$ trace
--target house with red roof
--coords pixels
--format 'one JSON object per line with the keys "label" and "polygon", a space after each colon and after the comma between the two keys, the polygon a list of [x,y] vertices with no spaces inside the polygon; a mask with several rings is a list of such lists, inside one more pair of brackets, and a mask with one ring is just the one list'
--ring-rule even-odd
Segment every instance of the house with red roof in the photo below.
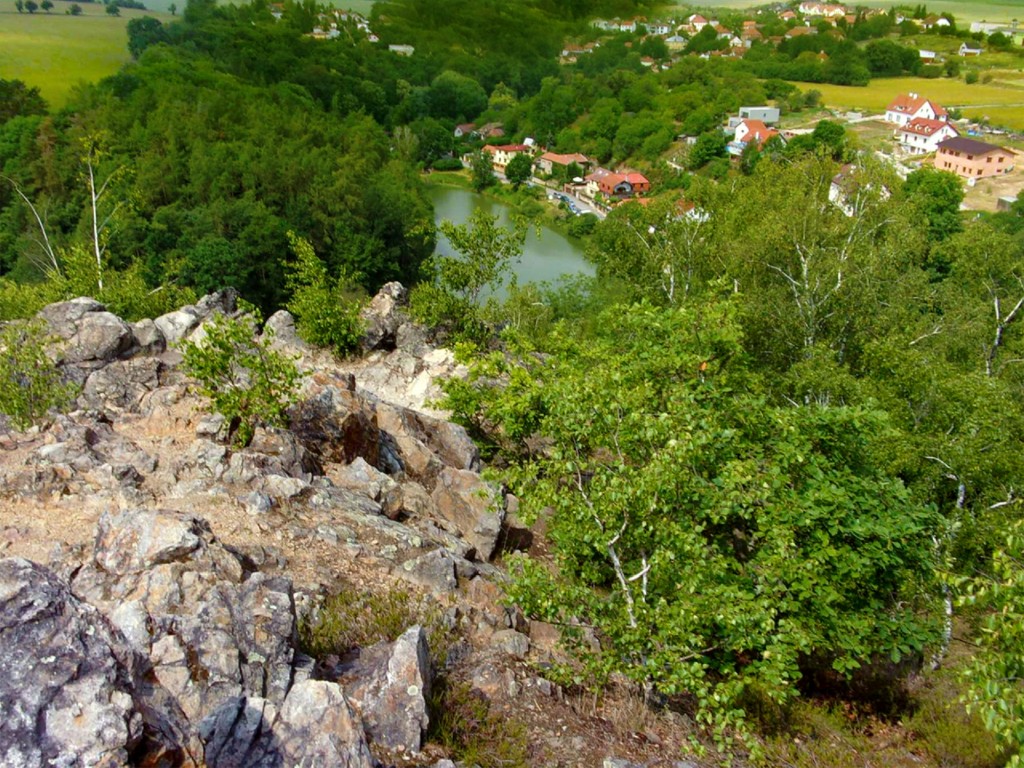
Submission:
{"label": "house with red roof", "polygon": [[710,22],[706,18],[699,14],[693,14],[688,18],[687,22],[696,32],[700,32]]}
{"label": "house with red roof", "polygon": [[885,112],[885,121],[901,126],[905,126],[912,120],[918,118],[933,120],[948,121],[948,112],[938,104],[923,97],[916,93],[912,92],[908,94],[901,94],[888,105]]}
{"label": "house with red roof", "polygon": [[599,191],[608,197],[622,199],[642,195],[650,190],[650,181],[644,176],[637,172],[627,172],[623,173],[610,173],[602,177],[598,183]]}
{"label": "house with red roof", "polygon": [[960,135],[956,128],[947,121],[915,118],[906,125],[896,129],[894,136],[902,149],[911,154],[928,154],[936,151],[939,143],[947,139],[956,137]]}

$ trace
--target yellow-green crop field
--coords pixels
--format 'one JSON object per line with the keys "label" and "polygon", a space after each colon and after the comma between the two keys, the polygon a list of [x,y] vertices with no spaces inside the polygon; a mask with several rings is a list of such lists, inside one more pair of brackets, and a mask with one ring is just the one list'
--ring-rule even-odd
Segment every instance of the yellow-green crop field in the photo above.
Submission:
{"label": "yellow-green crop field", "polygon": [[995,77],[991,83],[969,85],[960,80],[906,77],[902,78],[874,79],[867,87],[840,86],[825,84],[798,83],[803,90],[819,90],[824,104],[832,109],[861,111],[867,114],[879,114],[900,93],[916,92],[949,108],[957,106],[966,117],[976,118],[987,117],[992,124],[1024,131],[1024,74],[993,73]]}
{"label": "yellow-green crop field", "polygon": [[[1024,0],[925,0],[928,11],[935,14],[950,13],[959,21],[967,22],[983,20],[1001,22],[1018,18],[1024,20]],[[740,9],[753,7],[762,4],[754,0],[712,0],[706,3],[678,2],[674,5],[694,6],[698,5],[709,8],[719,8]],[[857,0],[848,4],[884,8],[900,4],[894,0]]]}
{"label": "yellow-green crop field", "polygon": [[0,13],[0,78],[22,80],[32,86],[37,86],[52,107],[59,108],[64,104],[72,88],[80,82],[94,82],[118,71],[130,58],[127,48],[126,24],[130,19],[151,14],[166,21],[170,15],[123,8],[119,17],[108,16],[101,3],[80,3],[83,13],[76,17],[65,13],[72,3],[56,0],[52,12],[16,13],[13,0],[6,0]]}

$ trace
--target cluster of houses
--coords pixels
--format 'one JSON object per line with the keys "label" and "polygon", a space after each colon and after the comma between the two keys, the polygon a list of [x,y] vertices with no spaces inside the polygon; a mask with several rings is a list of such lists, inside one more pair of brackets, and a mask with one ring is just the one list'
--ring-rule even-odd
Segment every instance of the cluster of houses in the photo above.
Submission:
{"label": "cluster of houses", "polygon": [[[528,139],[523,143],[513,144],[487,144],[481,150],[491,161],[493,169],[502,174],[511,160],[522,153],[528,155],[534,163],[535,175],[563,180],[565,190],[596,204],[611,203],[641,197],[650,192],[651,182],[642,174],[632,170],[613,171],[597,166],[593,160],[580,153],[562,154],[540,150],[532,140]],[[469,157],[464,157],[463,162],[468,165],[471,161]]]}
{"label": "cluster of houses", "polygon": [[[812,1],[804,1],[796,9],[784,8],[775,11],[763,10],[758,14],[770,14],[787,25],[786,31],[780,35],[767,36],[762,32],[764,22],[753,19],[744,20],[740,26],[731,29],[723,25],[716,19],[695,13],[682,20],[661,20],[638,17],[627,19],[596,19],[592,26],[604,31],[634,33],[643,28],[647,35],[663,38],[671,54],[682,51],[693,36],[699,34],[709,27],[714,30],[717,38],[727,44],[720,50],[700,54],[703,58],[717,57],[742,58],[757,40],[777,45],[784,40],[806,35],[817,35],[822,21],[836,28],[841,20],[850,25],[857,21],[858,16],[844,5]],[[908,20],[925,30],[951,25],[948,17],[932,15],[920,20],[899,14],[896,18],[897,24]],[[580,56],[592,51],[599,44],[589,43],[585,45],[567,44],[562,53],[562,63],[574,63]],[[960,56],[978,55],[981,51],[975,44],[964,43]],[[880,9],[859,9],[858,13],[868,17],[886,12]],[[828,30],[829,34],[841,34],[840,30]],[[649,66],[657,66],[652,62],[644,62]]]}
{"label": "cluster of houses", "polygon": [[1006,174],[1013,170],[1016,153],[1009,149],[961,136],[957,127],[950,121],[947,110],[933,101],[913,92],[897,96],[886,108],[884,121],[895,126],[894,137],[902,150],[909,155],[921,155],[934,154],[934,166],[941,170],[951,171],[972,184],[978,179]]}

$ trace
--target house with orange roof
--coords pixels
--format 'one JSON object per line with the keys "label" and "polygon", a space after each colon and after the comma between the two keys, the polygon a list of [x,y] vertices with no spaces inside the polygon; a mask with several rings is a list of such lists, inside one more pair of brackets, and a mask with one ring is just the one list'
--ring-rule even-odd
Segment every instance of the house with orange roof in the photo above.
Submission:
{"label": "house with orange roof", "polygon": [[581,153],[561,154],[550,152],[544,152],[537,160],[536,166],[539,173],[543,174],[552,175],[559,173],[564,176],[567,170],[571,165],[576,164],[585,172],[592,165],[592,161]]}
{"label": "house with orange roof", "polygon": [[948,121],[948,112],[942,107],[916,93],[912,92],[907,94],[900,94],[886,108],[884,120],[899,126],[905,126],[914,118]]}
{"label": "house with orange roof", "polygon": [[838,18],[846,15],[846,11],[845,7],[841,5],[816,2],[802,2],[799,7],[799,12],[805,16],[831,18]]}
{"label": "house with orange roof", "polygon": [[635,172],[627,172],[623,173],[608,173],[600,178],[598,185],[599,192],[610,198],[623,199],[641,195],[650,190],[650,181],[642,174]]}
{"label": "house with orange roof", "polygon": [[693,14],[688,18],[687,23],[697,32],[702,31],[704,27],[708,25],[709,21],[706,18],[699,14]]}
{"label": "house with orange roof", "polygon": [[896,129],[894,136],[902,149],[911,154],[928,154],[936,151],[939,143],[947,139],[956,137],[960,135],[956,128],[947,121],[922,118],[915,118],[906,125]]}
{"label": "house with orange roof", "polygon": [[794,20],[798,18],[796,13],[790,9],[787,9],[778,14],[778,18],[783,21],[787,21]]}
{"label": "house with orange roof", "polygon": [[786,31],[784,37],[787,39],[791,39],[799,36],[808,35],[813,35],[819,33],[816,28],[808,26],[797,26]]}
{"label": "house with orange roof", "polygon": [[762,147],[771,138],[780,135],[778,131],[768,127],[765,123],[760,120],[747,118],[741,121],[735,126],[734,143],[745,145],[753,141],[757,143],[758,147]]}

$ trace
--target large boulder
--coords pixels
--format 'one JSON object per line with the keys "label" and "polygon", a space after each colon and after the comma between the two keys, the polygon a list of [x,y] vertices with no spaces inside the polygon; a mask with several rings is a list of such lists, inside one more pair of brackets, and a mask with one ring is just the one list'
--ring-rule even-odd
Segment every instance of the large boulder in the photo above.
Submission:
{"label": "large boulder", "polygon": [[481,479],[479,475],[471,471],[446,467],[439,475],[432,496],[439,515],[475,549],[476,558],[485,562],[493,556],[500,536],[504,517],[504,498],[494,486]]}
{"label": "large boulder", "polygon": [[382,464],[390,463],[392,470],[398,469],[410,478],[422,484],[428,489],[433,489],[439,474],[444,467],[476,471],[480,469],[479,450],[463,427],[411,409],[380,402],[376,410],[378,427],[385,434],[384,447],[386,454],[382,459]]}
{"label": "large boulder", "polygon": [[143,718],[134,705],[132,694],[135,672],[131,648],[96,609],[76,599],[63,581],[47,569],[25,560],[12,558],[0,561],[0,764],[14,768],[34,766],[124,766],[130,753],[143,736]]}
{"label": "large boulder", "polygon": [[235,697],[228,700],[202,723],[201,735],[205,745],[205,764],[210,768],[280,768],[284,766],[355,768],[373,768],[374,764],[359,722],[338,685],[330,682],[308,680],[295,684],[280,708],[260,697]]}
{"label": "large boulder", "polygon": [[169,511],[134,509],[105,513],[99,523],[93,560],[81,568],[71,583],[77,596],[99,607],[123,633],[137,653],[150,660],[154,677],[182,714],[175,725],[186,734],[190,748],[195,750],[199,723],[232,697],[260,697],[280,706],[292,684],[296,659],[296,620],[292,584],[285,578],[246,572],[241,557],[219,544],[203,520]]}
{"label": "large boulder", "polygon": [[105,310],[103,305],[90,298],[79,298],[73,300],[51,304],[41,310],[37,316],[45,322],[50,333],[61,341],[53,350],[59,362],[74,369],[82,369],[82,380],[88,371],[101,367],[129,353],[136,345],[131,327],[119,317]]}
{"label": "large boulder", "polygon": [[366,327],[361,342],[364,350],[391,349],[395,348],[397,331],[408,319],[401,309],[407,302],[408,292],[400,282],[386,283],[362,311],[361,315]]}
{"label": "large boulder", "polygon": [[421,626],[413,626],[392,643],[381,643],[360,650],[357,658],[348,663],[342,671],[341,681],[347,696],[360,712],[365,730],[371,741],[387,749],[402,752],[418,752],[422,745],[422,737],[429,723],[427,704],[430,695],[431,677],[429,654],[425,632]]}
{"label": "large boulder", "polygon": [[168,367],[158,358],[150,356],[140,356],[125,360],[119,360],[91,373],[86,380],[78,401],[87,407],[114,413],[125,411],[137,412],[139,404],[144,396],[160,387],[164,382]]}
{"label": "large boulder", "polygon": [[302,400],[290,413],[291,429],[308,449],[324,463],[350,463],[360,456],[373,466],[378,466],[380,447],[380,433],[376,424],[373,405],[355,391],[354,380],[350,377],[318,373],[308,378]]}

